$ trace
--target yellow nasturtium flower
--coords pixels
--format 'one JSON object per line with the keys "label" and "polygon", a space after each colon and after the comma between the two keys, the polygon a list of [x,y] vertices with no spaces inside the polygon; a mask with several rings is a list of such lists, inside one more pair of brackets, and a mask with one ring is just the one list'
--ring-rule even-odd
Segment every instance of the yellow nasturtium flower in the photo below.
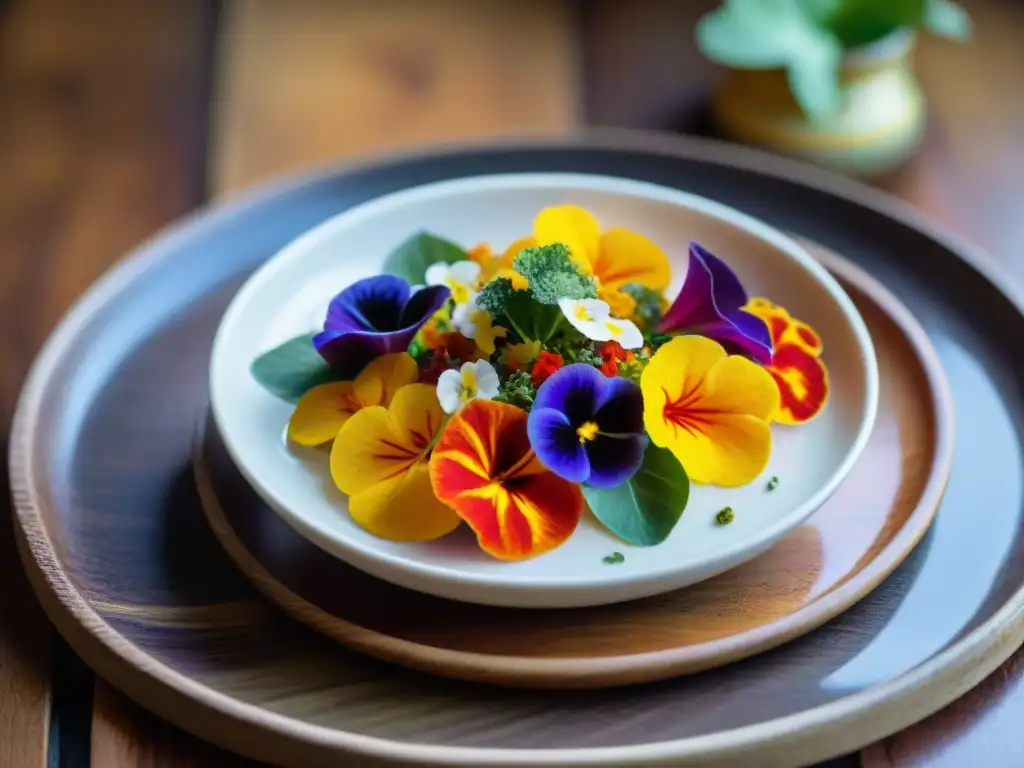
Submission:
{"label": "yellow nasturtium flower", "polygon": [[314,387],[304,394],[297,404],[288,424],[288,437],[295,443],[306,446],[322,445],[335,439],[339,431],[355,412],[369,406],[388,406],[398,388],[417,381],[418,369],[415,361],[406,351],[382,356],[369,363],[353,381],[331,382]]}
{"label": "yellow nasturtium flower", "polygon": [[623,228],[615,228],[602,232],[596,218],[586,209],[573,205],[547,207],[540,211],[533,221],[534,237],[539,245],[562,243],[567,247],[582,271],[593,276],[598,284],[598,298],[607,303],[614,317],[631,318],[636,308],[636,301],[621,288],[634,282],[661,293],[668,287],[671,275],[670,264],[663,250],[652,241],[640,234]]}
{"label": "yellow nasturtium flower", "polygon": [[720,344],[705,337],[694,335],[675,337],[656,352],[641,375],[645,426],[653,444],[669,449],[680,462],[693,482],[733,487],[747,484],[763,471],[770,457],[772,440],[770,423],[779,406],[779,391],[772,376],[762,367],[742,356],[728,355]]}
{"label": "yellow nasturtium flower", "polygon": [[395,393],[389,407],[370,406],[355,413],[339,431],[331,452],[330,471],[336,486],[349,496],[349,514],[357,524],[375,536],[396,541],[423,541],[437,538],[455,529],[461,522],[460,517],[436,496],[431,485],[428,459],[435,438],[446,420],[433,385],[415,383],[402,387]]}

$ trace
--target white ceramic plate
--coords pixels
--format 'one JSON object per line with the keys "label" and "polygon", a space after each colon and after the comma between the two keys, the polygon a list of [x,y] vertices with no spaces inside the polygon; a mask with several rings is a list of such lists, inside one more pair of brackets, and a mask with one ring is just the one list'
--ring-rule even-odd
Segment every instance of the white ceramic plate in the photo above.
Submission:
{"label": "white ceramic plate", "polygon": [[[215,338],[211,364],[211,406],[215,421],[236,464],[264,499],[299,532],[326,551],[375,576],[411,589],[463,601],[517,607],[568,607],[611,603],[669,591],[716,575],[761,553],[812,513],[840,484],[864,447],[876,413],[878,390],[877,364],[868,331],[852,303],[833,278],[795,242],[761,222],[710,200],[656,185],[608,177],[572,174],[518,174],[475,177],[426,185],[374,200],[326,221],[284,248],[249,279],[230,304]],[[774,425],[774,453],[762,477],[739,490],[693,485],[687,510],[668,540],[653,548],[631,547],[607,532],[588,513],[566,544],[535,559],[512,563],[497,560],[480,551],[466,526],[433,543],[398,543],[379,539],[359,528],[347,514],[345,497],[333,487],[326,451],[291,447],[284,436],[293,406],[265,392],[249,372],[254,358],[298,333],[319,330],[330,298],[354,280],[379,273],[389,251],[415,231],[427,230],[468,247],[485,240],[497,249],[530,231],[533,217],[543,206],[576,203],[592,210],[604,227],[625,226],[653,238],[672,258],[673,280],[667,295],[674,296],[685,276],[688,242],[696,239],[728,262],[752,295],[766,296],[819,330],[832,385],[831,400],[815,421],[797,428]],[[728,504],[737,514],[731,526],[716,526],[714,513]],[[602,559],[615,550],[625,554],[625,562],[609,566]],[[765,492],[766,480],[775,474],[781,482],[773,492]]]}

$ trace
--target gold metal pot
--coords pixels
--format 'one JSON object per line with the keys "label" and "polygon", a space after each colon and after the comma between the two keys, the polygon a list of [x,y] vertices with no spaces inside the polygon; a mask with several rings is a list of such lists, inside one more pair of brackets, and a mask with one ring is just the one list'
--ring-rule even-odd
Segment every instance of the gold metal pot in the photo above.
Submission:
{"label": "gold metal pot", "polygon": [[824,118],[812,119],[801,110],[789,89],[785,69],[729,70],[713,101],[713,114],[720,131],[729,138],[807,160],[842,172],[860,176],[872,176],[891,170],[902,163],[914,150],[922,138],[926,120],[925,102],[912,69],[911,54],[915,36],[910,30],[900,30],[868,46],[851,51],[843,58],[840,74],[840,106],[836,113]]}

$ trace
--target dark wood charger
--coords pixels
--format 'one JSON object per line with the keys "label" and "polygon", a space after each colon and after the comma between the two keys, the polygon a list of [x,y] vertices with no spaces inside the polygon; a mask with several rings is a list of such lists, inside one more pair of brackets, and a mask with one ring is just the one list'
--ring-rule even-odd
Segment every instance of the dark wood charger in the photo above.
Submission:
{"label": "dark wood charger", "polygon": [[[766,156],[707,143],[672,141],[658,136],[594,135],[590,140],[470,149],[451,155],[402,159],[346,175],[326,175],[259,197],[217,219],[195,221],[189,233],[155,244],[143,261],[129,264],[93,293],[42,360],[23,400],[14,465],[30,574],[53,619],[80,653],[130,695],[207,738],[275,761],[313,763],[353,752],[429,762],[547,759],[585,762],[647,760],[646,742],[663,755],[797,760],[805,762],[847,749],[927,713],[978,680],[1010,650],[1022,628],[1002,606],[1019,598],[1024,573],[1002,556],[1019,529],[1019,506],[993,504],[985,535],[973,535],[966,496],[1005,499],[1019,478],[1019,436],[1007,422],[1006,375],[1019,363],[1000,346],[978,346],[978,338],[995,326],[1011,333],[1024,319],[1008,295],[968,264],[982,262],[889,201]],[[187,475],[193,424],[202,412],[208,342],[221,310],[249,268],[343,202],[459,172],[464,168],[497,172],[537,169],[599,172],[672,182],[748,210],[756,202],[762,217],[849,254],[902,296],[940,346],[955,398],[968,397],[975,418],[960,440],[959,462],[975,461],[984,445],[988,473],[954,471],[939,523],[896,573],[846,614],[785,647],[722,669],[657,684],[593,694],[510,692],[426,678],[351,656],[317,637],[269,619],[210,539]],[[925,628],[905,609],[942,595],[944,611]],[[966,556],[1004,569],[966,581],[960,563]],[[569,752],[519,752],[526,730],[534,747],[569,748]],[[76,329],[90,343],[61,349]],[[84,451],[49,449],[57,438]],[[74,536],[73,544],[50,538],[57,529]],[[915,243],[900,262],[886,258]],[[132,321],[108,322],[125,311]],[[879,658],[877,648],[900,641]],[[750,726],[771,719],[766,731]]]}

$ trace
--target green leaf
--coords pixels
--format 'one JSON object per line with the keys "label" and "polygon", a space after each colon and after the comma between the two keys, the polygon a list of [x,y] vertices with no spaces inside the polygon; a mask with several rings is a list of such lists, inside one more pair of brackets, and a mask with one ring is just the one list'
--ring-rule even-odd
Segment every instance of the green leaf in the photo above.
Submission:
{"label": "green leaf", "polygon": [[527,341],[548,341],[561,329],[564,316],[559,306],[541,303],[535,299],[529,291],[515,291],[506,300],[504,318],[520,337]]}
{"label": "green leaf", "polygon": [[265,353],[255,360],[251,366],[251,373],[262,386],[277,397],[293,403],[297,402],[306,391],[320,384],[340,380],[339,376],[330,368],[316,350],[312,342],[313,334],[303,334],[292,339]]}
{"label": "green leaf", "polygon": [[963,41],[969,38],[972,32],[972,22],[970,17],[964,9],[950,0],[926,0],[925,4],[923,25],[933,33],[958,41]]}
{"label": "green leaf", "polygon": [[384,272],[400,276],[413,285],[425,283],[426,269],[436,262],[452,263],[468,259],[468,255],[466,251],[452,242],[425,232],[421,232],[412,236],[398,246],[385,261]]}
{"label": "green leaf", "polygon": [[650,443],[645,451],[643,463],[638,471],[629,481],[615,488],[594,488],[583,484],[582,491],[593,513],[608,529],[627,542],[639,546],[653,546],[665,540],[678,522],[687,504],[689,492],[689,481],[685,470],[670,451]]}
{"label": "green leaf", "polygon": [[820,116],[832,113],[838,105],[838,66],[842,51],[839,40],[830,30],[817,22],[816,16],[826,13],[824,6],[815,6],[813,13],[793,0],[728,0],[719,9],[704,16],[696,25],[697,44],[706,57],[717,63],[738,68],[752,69],[787,68],[790,86],[797,101],[808,115]]}
{"label": "green leaf", "polygon": [[[758,30],[758,25],[764,23],[759,6],[755,3],[742,7],[733,3],[725,3],[723,6],[707,14],[698,21],[695,31],[697,44],[702,53],[713,62],[739,68],[769,68],[786,66],[789,57],[784,47],[776,44],[771,24]],[[750,12],[744,14],[744,8]]]}
{"label": "green leaf", "polygon": [[839,108],[839,93],[837,77],[841,53],[838,43],[822,48],[813,52],[806,52],[803,58],[795,59],[791,62],[788,71],[788,83],[794,97],[805,113],[812,117],[823,117],[834,113]]}
{"label": "green leaf", "polygon": [[864,46],[880,39],[902,27],[916,27],[921,24],[924,12],[924,0],[843,0],[837,5],[827,24],[846,49]]}

